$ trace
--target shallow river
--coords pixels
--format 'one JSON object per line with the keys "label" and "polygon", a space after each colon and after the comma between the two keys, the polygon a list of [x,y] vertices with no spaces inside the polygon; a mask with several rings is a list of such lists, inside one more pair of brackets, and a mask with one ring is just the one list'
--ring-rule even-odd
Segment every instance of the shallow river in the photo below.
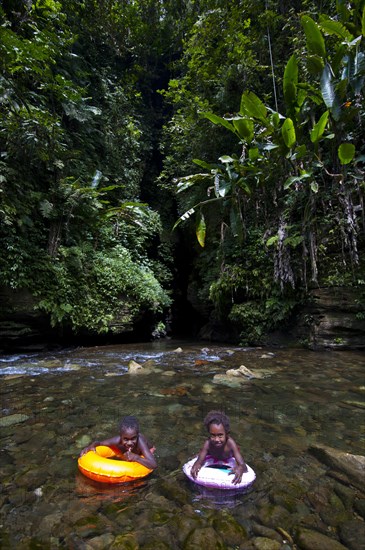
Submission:
{"label": "shallow river", "polygon": [[[365,549],[365,496],[361,486],[352,484],[343,472],[334,470],[320,461],[312,451],[316,445],[324,445],[356,455],[364,455],[365,360],[364,353],[250,349],[165,340],[152,343],[63,350],[52,355],[0,356],[1,410],[0,470],[2,485],[0,496],[0,549],[65,549],[200,549],[286,550],[297,548],[312,550]],[[119,419],[128,414],[138,416],[142,432],[155,444],[158,469],[141,483],[113,486],[93,482],[78,472],[77,459],[80,450],[91,441],[117,435]],[[247,494],[201,490],[184,477],[182,465],[198,451],[204,440],[203,417],[212,409],[224,410],[230,417],[232,435],[237,442],[246,461],[256,471],[256,482]],[[243,365],[251,372],[240,376],[225,376],[226,371]],[[144,367],[134,374],[128,372],[128,364],[132,359]]]}

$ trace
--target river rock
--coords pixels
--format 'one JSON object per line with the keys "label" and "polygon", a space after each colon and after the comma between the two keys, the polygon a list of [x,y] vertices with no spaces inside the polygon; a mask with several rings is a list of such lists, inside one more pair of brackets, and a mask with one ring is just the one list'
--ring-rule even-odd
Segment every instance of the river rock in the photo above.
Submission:
{"label": "river rock", "polygon": [[109,546],[110,550],[138,550],[139,546],[135,533],[127,533],[125,534],[117,535],[110,547]]}
{"label": "river rock", "polygon": [[260,522],[268,527],[276,528],[278,526],[282,527],[287,530],[290,530],[294,521],[290,513],[283,507],[279,505],[273,505],[269,504],[262,507],[259,512],[259,518]]}
{"label": "river rock", "polygon": [[189,505],[187,505],[182,508],[181,513],[175,514],[169,522],[169,526],[171,530],[175,535],[177,541],[181,547],[186,540],[193,531],[204,527],[204,522],[202,518],[192,511],[189,510]]}
{"label": "river rock", "polygon": [[24,422],[29,419],[29,416],[25,414],[19,413],[18,413],[6,416],[0,418],[0,427],[7,427],[18,424]]}
{"label": "river rock", "polygon": [[365,457],[361,455],[355,455],[338,450],[330,447],[317,444],[309,446],[309,451],[318,459],[325,464],[346,474],[354,485],[363,491],[365,491]]}
{"label": "river rock", "polygon": [[242,383],[245,383],[245,379],[242,377],[235,376],[231,376],[226,374],[215,374],[213,377],[213,383],[218,384],[222,384],[230,387],[234,387],[236,388],[241,387]]}
{"label": "river rock", "polygon": [[343,543],[351,550],[365,550],[365,524],[362,520],[354,519],[349,521],[344,522],[340,527],[340,538]]}
{"label": "river rock", "polygon": [[259,536],[259,538],[268,538],[276,541],[281,543],[282,541],[282,537],[278,532],[273,529],[254,522],[252,525],[252,530],[254,534]]}
{"label": "river rock", "polygon": [[128,371],[131,375],[132,374],[142,373],[144,369],[143,369],[142,365],[133,360],[130,360],[128,364]]}
{"label": "river rock", "polygon": [[86,548],[86,550],[103,550],[108,547],[112,544],[114,540],[114,536],[110,533],[106,533],[99,536],[93,538],[87,541]]}
{"label": "river rock", "polygon": [[354,502],[354,508],[359,515],[363,518],[365,519],[365,499],[359,499]]}
{"label": "river rock", "polygon": [[307,550],[348,550],[341,543],[325,535],[318,532],[307,529],[299,528],[297,532],[296,541],[300,549]]}
{"label": "river rock", "polygon": [[256,537],[253,542],[255,549],[260,550],[281,550],[282,546],[282,544],[278,541],[263,537]]}
{"label": "river rock", "polygon": [[183,547],[184,550],[200,550],[204,549],[215,550],[225,550],[226,547],[223,542],[221,538],[212,527],[204,527],[206,528],[197,529],[192,532],[187,539]]}
{"label": "river rock", "polygon": [[232,515],[226,512],[221,512],[213,521],[213,526],[216,532],[220,534],[224,541],[228,546],[239,546],[239,544],[247,538],[247,533],[243,526],[242,526],[234,519]]}

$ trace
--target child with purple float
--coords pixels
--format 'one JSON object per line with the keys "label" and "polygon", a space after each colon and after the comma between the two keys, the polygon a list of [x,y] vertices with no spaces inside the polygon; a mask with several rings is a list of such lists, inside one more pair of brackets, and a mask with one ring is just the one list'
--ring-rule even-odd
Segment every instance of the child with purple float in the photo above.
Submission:
{"label": "child with purple float", "polygon": [[205,461],[212,458],[217,461],[224,461],[234,457],[236,464],[232,469],[234,476],[232,483],[235,485],[240,483],[242,478],[243,473],[248,472],[247,467],[236,443],[230,435],[230,422],[228,417],[222,412],[213,410],[208,413],[204,420],[204,424],[208,432],[209,436],[199,453],[198,457],[191,469],[191,475],[195,480],[198,474]]}

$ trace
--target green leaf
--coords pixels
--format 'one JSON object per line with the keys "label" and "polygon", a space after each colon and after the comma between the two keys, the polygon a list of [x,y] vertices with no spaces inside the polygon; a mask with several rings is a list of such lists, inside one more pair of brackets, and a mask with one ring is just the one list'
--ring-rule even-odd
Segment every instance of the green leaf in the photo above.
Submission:
{"label": "green leaf", "polygon": [[264,104],[253,92],[249,91],[250,92],[244,92],[241,97],[240,112],[243,116],[248,116],[259,120],[266,123],[267,110]]}
{"label": "green leaf", "polygon": [[305,144],[304,144],[297,146],[291,158],[292,160],[296,160],[300,159],[304,157],[307,151],[307,148]]}
{"label": "green leaf", "polygon": [[195,209],[193,208],[192,208],[183,213],[175,223],[173,227],[173,231],[182,221],[184,221],[188,219],[195,213]]}
{"label": "green leaf", "polygon": [[233,120],[233,124],[240,138],[246,140],[247,142],[251,142],[253,138],[254,134],[254,124],[252,120],[246,119],[241,118],[239,119],[235,119]]}
{"label": "green leaf", "polygon": [[329,111],[325,111],[322,115],[319,120],[314,126],[310,133],[310,138],[312,142],[313,143],[317,143],[321,138],[323,134],[327,124],[329,115]]}
{"label": "green leaf", "polygon": [[365,6],[364,6],[362,14],[361,23],[362,32],[362,36],[365,36]]}
{"label": "green leaf", "polygon": [[318,186],[317,182],[313,181],[310,183],[310,187],[312,191],[312,192],[317,193],[318,191]]}
{"label": "green leaf", "polygon": [[313,19],[307,15],[303,15],[301,19],[302,24],[306,36],[307,46],[309,54],[317,55],[325,60],[326,55],[325,42],[323,36],[319,27]]}
{"label": "green leaf", "polygon": [[313,75],[317,75],[317,74],[321,73],[324,67],[324,62],[322,58],[320,56],[316,55],[308,55],[306,60],[307,66],[308,71]]}
{"label": "green leaf", "polygon": [[249,149],[248,154],[250,160],[253,161],[257,160],[258,159],[260,155],[259,156],[259,151],[258,147],[253,147]]}
{"label": "green leaf", "polygon": [[203,168],[208,169],[206,170],[211,170],[212,168],[212,166],[208,163],[202,160],[198,159],[193,159],[192,162]]}
{"label": "green leaf", "polygon": [[231,123],[225,119],[216,115],[212,113],[207,112],[204,112],[200,113],[200,116],[209,120],[213,123],[224,127],[230,131],[234,133],[235,133],[235,129],[232,123]]}
{"label": "green leaf", "polygon": [[298,79],[298,66],[297,59],[294,53],[290,58],[285,68],[283,82],[283,88],[285,101],[290,105],[296,102],[297,89]]}
{"label": "green leaf", "polygon": [[321,30],[327,34],[331,35],[335,35],[343,41],[349,42],[353,39],[353,35],[349,31],[341,22],[330,19],[325,18],[324,16],[320,16],[319,21],[319,26]]}
{"label": "green leaf", "polygon": [[173,182],[177,184],[177,188],[176,192],[179,193],[186,190],[187,189],[199,182],[203,181],[212,177],[210,173],[197,173],[199,174],[194,174],[173,180],[175,181]]}
{"label": "green leaf", "polygon": [[277,235],[270,237],[266,242],[266,246],[269,247],[273,245],[278,243],[278,235]]}
{"label": "green leaf", "polygon": [[227,155],[222,155],[224,156],[219,157],[219,159],[222,163],[226,164],[224,163],[230,163],[234,162],[234,160],[231,156]]}
{"label": "green leaf", "polygon": [[327,108],[330,109],[335,120],[338,120],[340,116],[340,108],[339,101],[336,95],[334,87],[332,83],[332,68],[327,63],[322,73],[320,83],[321,87],[321,91],[324,103],[325,103]]}
{"label": "green leaf", "polygon": [[355,154],[355,146],[351,143],[343,143],[339,146],[338,151],[338,156],[340,160],[343,165],[349,164],[353,159]]}
{"label": "green leaf", "polygon": [[203,213],[200,213],[200,214],[197,219],[196,233],[197,239],[200,245],[200,246],[204,248],[205,244],[206,232],[206,226],[205,219]]}
{"label": "green leaf", "polygon": [[282,127],[282,134],[284,141],[285,144],[289,149],[295,144],[296,140],[296,135],[294,125],[292,119],[288,117],[285,120]]}

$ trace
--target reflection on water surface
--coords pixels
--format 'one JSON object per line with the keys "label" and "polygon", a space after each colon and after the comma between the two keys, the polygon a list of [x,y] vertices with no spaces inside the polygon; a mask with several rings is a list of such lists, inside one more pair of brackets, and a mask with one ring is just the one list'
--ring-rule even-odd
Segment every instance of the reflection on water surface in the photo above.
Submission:
{"label": "reflection on water surface", "polygon": [[[207,548],[277,549],[321,547],[359,549],[364,532],[365,495],[361,486],[352,484],[343,472],[335,471],[319,461],[308,450],[312,445],[322,444],[357,455],[364,455],[364,357],[363,353],[248,349],[165,340],[152,343],[67,350],[55,354],[0,357],[1,405],[2,409],[0,467],[2,481],[0,548],[152,548],[193,549],[203,545]],[[77,471],[78,451],[93,440],[116,434],[119,421],[126,413],[139,417],[142,432],[157,446],[158,469],[146,480],[126,485],[110,486],[91,481]],[[245,495],[204,491],[187,480],[181,470],[183,464],[198,451],[205,435],[201,424],[205,414],[213,408],[223,409],[230,417],[233,436],[239,444],[245,460],[256,471],[257,479],[250,493]],[[225,377],[226,370],[237,369],[243,364],[253,375]],[[135,374],[128,373],[128,364],[132,359],[145,368]]]}

